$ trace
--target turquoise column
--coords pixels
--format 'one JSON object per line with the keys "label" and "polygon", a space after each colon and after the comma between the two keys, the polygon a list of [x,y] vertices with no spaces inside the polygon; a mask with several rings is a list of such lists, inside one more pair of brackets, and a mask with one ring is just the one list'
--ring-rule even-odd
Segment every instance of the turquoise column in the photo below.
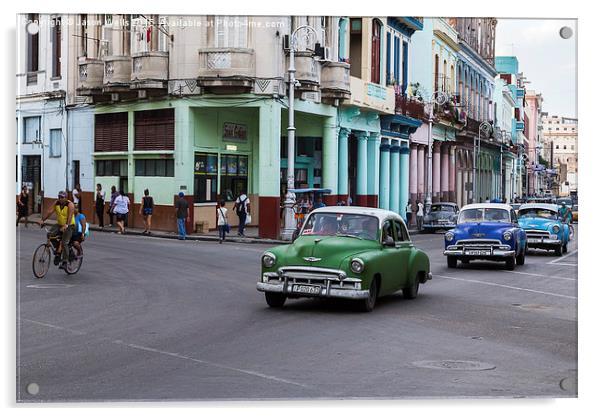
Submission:
{"label": "turquoise column", "polygon": [[322,187],[327,188],[332,190],[332,194],[324,196],[325,202],[329,205],[334,205],[337,201],[336,195],[338,191],[338,147],[337,136],[336,117],[327,117],[324,122],[323,129],[322,174]]}
{"label": "turquoise column", "polygon": [[364,131],[355,131],[355,135],[357,139],[357,172],[356,185],[357,201],[356,205],[363,206],[367,206],[368,184],[368,134]]}
{"label": "turquoise column", "polygon": [[400,206],[399,197],[399,186],[400,176],[399,172],[400,162],[400,147],[397,141],[392,141],[390,149],[390,196],[389,205],[388,209],[395,212],[399,213],[399,204]]}
{"label": "turquoise column", "polygon": [[368,206],[373,207],[378,207],[379,180],[380,172],[379,173],[380,158],[379,149],[380,137],[380,133],[371,133],[368,137],[367,150],[367,184]]}
{"label": "turquoise column", "polygon": [[400,148],[400,185],[399,208],[399,212],[405,220],[407,202],[409,199],[409,155],[410,151],[409,146],[404,142]]}
{"label": "turquoise column", "polygon": [[349,192],[348,187],[348,138],[350,133],[350,129],[344,128],[340,128],[338,136],[338,191],[338,195],[348,195]]}
{"label": "turquoise column", "polygon": [[384,209],[389,209],[390,194],[390,146],[387,139],[380,146],[380,167],[379,190],[379,208]]}

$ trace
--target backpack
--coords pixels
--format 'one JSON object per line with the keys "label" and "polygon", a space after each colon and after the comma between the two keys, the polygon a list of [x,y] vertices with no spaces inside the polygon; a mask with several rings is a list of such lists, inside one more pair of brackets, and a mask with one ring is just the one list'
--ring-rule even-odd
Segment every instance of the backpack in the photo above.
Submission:
{"label": "backpack", "polygon": [[245,204],[248,198],[246,196],[245,199],[241,200],[241,201],[236,203],[236,213],[237,215],[241,215],[245,212],[246,212],[245,208]]}

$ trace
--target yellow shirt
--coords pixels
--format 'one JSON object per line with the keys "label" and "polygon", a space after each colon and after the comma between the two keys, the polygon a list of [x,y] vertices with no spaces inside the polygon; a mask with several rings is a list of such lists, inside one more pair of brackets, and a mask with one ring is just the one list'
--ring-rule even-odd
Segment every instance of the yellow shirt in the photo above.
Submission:
{"label": "yellow shirt", "polygon": [[[67,223],[68,211],[68,205],[64,205],[66,206],[62,207],[58,204],[56,204],[54,208],[55,213],[57,218],[57,223],[59,226],[63,226]],[[71,225],[75,225],[75,215],[72,215],[71,221]]]}

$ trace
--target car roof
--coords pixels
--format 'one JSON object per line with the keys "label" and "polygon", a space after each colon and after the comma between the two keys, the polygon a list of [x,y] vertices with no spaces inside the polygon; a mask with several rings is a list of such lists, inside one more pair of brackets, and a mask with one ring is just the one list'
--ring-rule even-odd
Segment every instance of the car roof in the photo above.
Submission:
{"label": "car roof", "polygon": [[486,208],[493,209],[491,208],[499,209],[503,209],[507,211],[509,211],[513,209],[509,204],[497,203],[477,203],[473,204],[469,204],[462,207],[461,211],[468,209],[479,209]]}
{"label": "car roof", "polygon": [[531,208],[539,209],[543,209],[552,210],[550,211],[558,212],[558,205],[554,204],[540,203],[526,203],[528,204],[523,204],[519,207],[519,211],[523,209],[533,209]]}
{"label": "car roof", "polygon": [[388,219],[393,219],[403,221],[401,216],[392,211],[376,208],[365,207],[355,206],[328,206],[313,210],[312,213],[335,213],[350,214],[367,215],[377,217],[381,223]]}

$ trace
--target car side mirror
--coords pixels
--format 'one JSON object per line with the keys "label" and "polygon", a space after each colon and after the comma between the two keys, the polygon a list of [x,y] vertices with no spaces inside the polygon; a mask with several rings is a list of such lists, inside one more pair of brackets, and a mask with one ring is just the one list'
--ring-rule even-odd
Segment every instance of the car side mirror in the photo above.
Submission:
{"label": "car side mirror", "polygon": [[385,247],[395,247],[395,243],[394,239],[390,236],[387,236],[384,241],[383,244]]}

